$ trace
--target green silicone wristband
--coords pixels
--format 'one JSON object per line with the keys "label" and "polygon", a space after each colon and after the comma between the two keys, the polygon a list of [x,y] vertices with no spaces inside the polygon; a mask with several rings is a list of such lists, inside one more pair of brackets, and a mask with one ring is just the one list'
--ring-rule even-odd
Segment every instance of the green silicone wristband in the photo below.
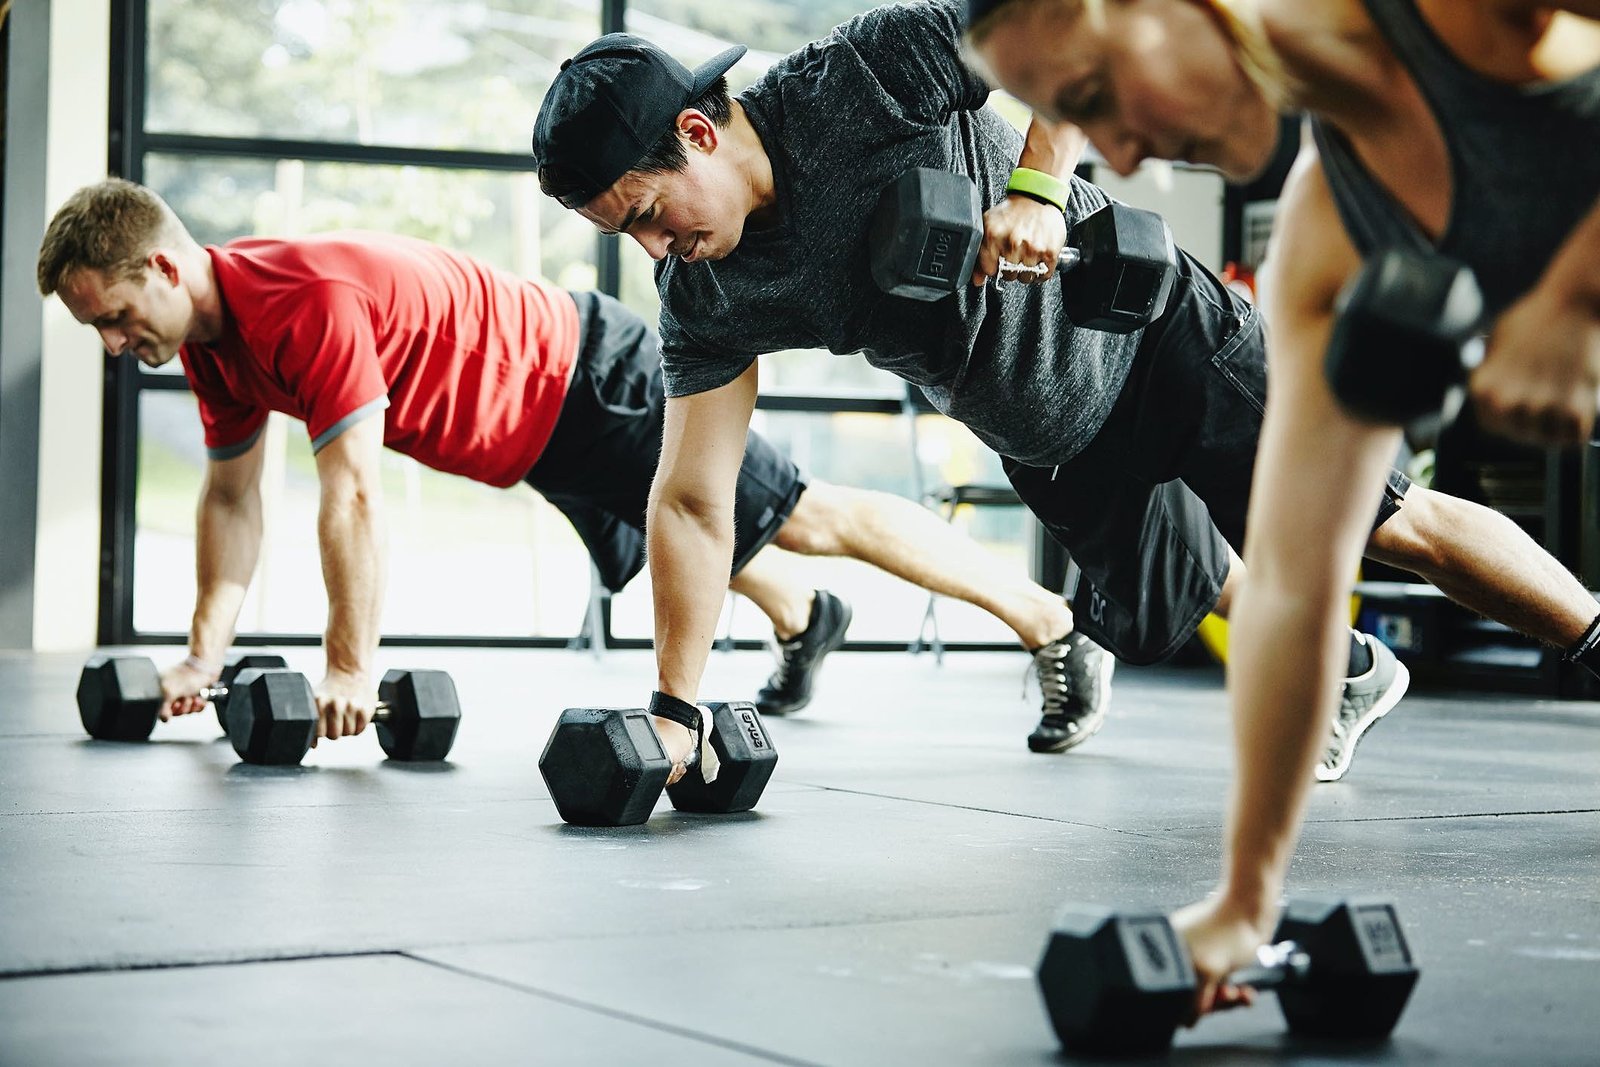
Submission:
{"label": "green silicone wristband", "polygon": [[1070,188],[1067,182],[1046,172],[1018,166],[1012,173],[1006,187],[1006,194],[1019,194],[1056,208],[1064,213],[1068,201]]}

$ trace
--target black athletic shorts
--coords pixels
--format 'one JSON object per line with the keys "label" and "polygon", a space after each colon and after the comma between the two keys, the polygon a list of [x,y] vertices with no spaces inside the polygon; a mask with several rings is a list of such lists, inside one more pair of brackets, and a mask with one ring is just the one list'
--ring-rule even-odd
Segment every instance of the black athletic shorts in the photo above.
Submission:
{"label": "black athletic shorts", "polygon": [[[1006,460],[1003,467],[1019,495],[1076,563],[1081,575],[1071,597],[1079,629],[1126,662],[1138,664],[1160,661],[1180,648],[1216,603],[1229,567],[1228,545],[1242,554],[1248,499],[1266,395],[1265,351],[1261,317],[1248,303],[1228,293],[1225,306],[1203,285],[1193,286],[1158,330],[1147,331],[1125,385],[1104,426],[1086,449],[1058,468],[1029,467]],[[1404,474],[1392,470],[1373,527],[1395,514],[1411,483]]]}
{"label": "black athletic shorts", "polygon": [[[642,318],[611,297],[590,292],[574,292],[580,321],[578,357],[559,417],[548,444],[524,480],[567,516],[598,567],[602,583],[615,593],[644,567],[644,526],[649,490],[657,469],[662,441],[664,397],[658,338]],[[807,484],[797,466],[753,430],[749,435],[736,489],[733,573],[737,573],[756,552],[775,537]]]}

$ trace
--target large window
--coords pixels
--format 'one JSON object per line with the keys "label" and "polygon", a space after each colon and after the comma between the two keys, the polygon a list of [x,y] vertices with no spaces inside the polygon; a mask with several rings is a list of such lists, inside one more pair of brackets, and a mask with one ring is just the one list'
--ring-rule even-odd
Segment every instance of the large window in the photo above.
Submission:
{"label": "large window", "polygon": [[236,138],[312,139],[329,142],[505,152],[525,152],[538,104],[562,61],[600,32],[599,0],[250,0],[148,0],[149,86],[146,129],[153,132]]}
{"label": "large window", "polygon": [[[202,242],[359,228],[405,233],[462,250],[504,268],[576,289],[600,287],[653,318],[656,308],[650,262],[634,244],[599,239],[585,221],[539,195],[525,150],[538,104],[563,59],[609,27],[645,34],[692,65],[737,41],[752,51],[729,75],[736,92],[754,81],[777,58],[872,4],[870,0],[758,0],[734,5],[691,0],[291,0],[132,0],[115,6],[120,54],[112,147],[121,172],[160,191]],[[434,472],[387,453],[383,475],[390,539],[390,580],[384,619],[386,636],[540,643],[561,641],[579,631],[590,575],[583,549],[563,517],[525,486],[500,491]],[[102,641],[159,639],[186,631],[193,602],[194,504],[205,465],[197,412],[176,362],[158,373],[118,360],[108,377],[108,408],[118,413],[106,452],[108,581],[102,600]],[[913,458],[901,383],[858,358],[797,351],[763,359],[762,387],[784,410],[759,410],[754,425],[820,479],[914,495],[913,463],[920,461],[923,484],[970,477],[999,478],[995,458],[961,428],[933,415],[920,419],[921,456]],[[267,530],[261,566],[239,628],[277,640],[320,633],[326,614],[315,536],[317,477],[302,424],[275,416],[268,431]],[[813,584],[846,589],[857,603],[856,639],[910,640],[926,595],[856,563],[803,559],[795,564]],[[955,521],[1024,568],[1028,538],[1020,512],[1001,510],[956,516]],[[650,608],[647,574],[616,599],[611,632],[624,642],[649,638]],[[1010,635],[989,617],[954,605],[939,609],[945,638],[1006,642]],[[735,610],[731,629],[740,638],[763,639],[770,631],[753,606]]]}

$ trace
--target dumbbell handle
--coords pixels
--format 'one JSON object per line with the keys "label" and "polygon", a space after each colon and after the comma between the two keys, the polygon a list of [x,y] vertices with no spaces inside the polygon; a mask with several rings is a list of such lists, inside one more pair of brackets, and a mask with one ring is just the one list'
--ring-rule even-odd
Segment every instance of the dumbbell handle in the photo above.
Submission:
{"label": "dumbbell handle", "polygon": [[[196,695],[206,702],[211,702],[228,698],[229,690],[228,686],[216,685],[218,686],[201,687]],[[384,701],[378,701],[375,706],[375,712],[372,718],[373,722],[386,721],[390,714],[390,705]]]}
{"label": "dumbbell handle", "polygon": [[1223,981],[1230,985],[1245,985],[1258,988],[1270,988],[1301,980],[1309,973],[1312,957],[1295,941],[1284,941],[1274,944],[1260,946],[1256,952],[1256,964],[1229,973]]}
{"label": "dumbbell handle", "polygon": [[[1071,270],[1082,261],[1082,251],[1076,247],[1070,245],[1063,248],[1058,255],[1056,269],[1062,271]],[[1027,266],[1023,266],[1002,258],[999,264],[1000,271],[1013,274],[1024,273],[1044,275],[1050,268],[1044,263]]]}

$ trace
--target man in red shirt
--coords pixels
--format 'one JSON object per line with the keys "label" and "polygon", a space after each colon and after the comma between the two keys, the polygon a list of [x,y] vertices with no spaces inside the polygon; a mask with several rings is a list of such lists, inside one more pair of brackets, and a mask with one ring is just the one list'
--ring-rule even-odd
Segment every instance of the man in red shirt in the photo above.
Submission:
{"label": "man in red shirt", "polygon": [[[112,355],[130,353],[152,368],[179,357],[199,404],[208,457],[197,522],[197,600],[186,659],[163,672],[164,717],[200,710],[199,689],[216,679],[259,554],[262,430],[272,409],[305,421],[320,478],[319,541],[329,604],[325,677],[316,688],[322,737],[358,734],[369,723],[377,695],[371,665],[378,642],[384,559],[379,456],[385,445],[437,469],[505,488],[524,480],[569,515],[610,589],[619,589],[643,567],[643,518],[660,451],[664,403],[657,340],[644,321],[607,296],[569,292],[510,274],[425,242],[391,235],[346,233],[290,240],[246,239],[202,248],[158,195],[133,183],[110,179],[76,192],[49,223],[37,265],[41,294],[57,293],[78,321],[95,327]],[[759,551],[770,542],[799,553],[855,557],[939,593],[969,600],[1005,620],[1034,655],[1060,751],[1090,736],[1105,714],[1110,657],[1090,643],[1059,638],[1073,628],[1063,599],[1020,577],[920,506],[896,496],[809,481],[767,441],[750,433],[736,486],[738,530],[731,587],[756,602],[773,622],[781,663],[757,701],[766,713],[791,713],[808,703],[817,664],[843,641],[851,610],[841,598],[795,581],[778,555]]]}

